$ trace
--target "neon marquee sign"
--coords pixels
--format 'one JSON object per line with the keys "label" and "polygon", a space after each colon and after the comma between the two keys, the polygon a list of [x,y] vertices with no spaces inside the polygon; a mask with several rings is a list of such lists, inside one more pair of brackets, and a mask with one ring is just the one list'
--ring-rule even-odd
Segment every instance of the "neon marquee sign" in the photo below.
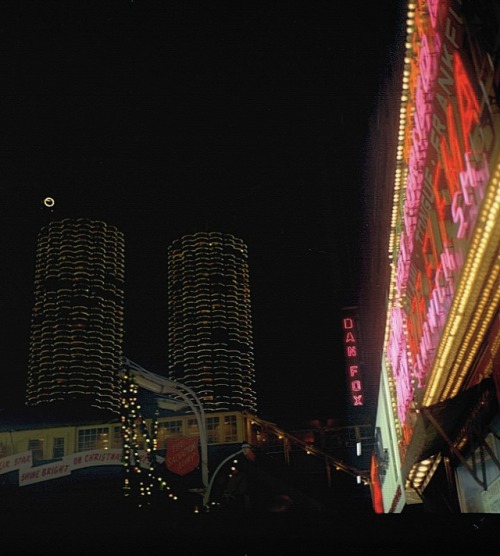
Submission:
{"label": "neon marquee sign", "polygon": [[[495,133],[489,121],[490,103],[485,84],[476,85],[472,78],[471,63],[464,48],[464,28],[458,5],[448,1],[433,0],[427,2],[419,1],[415,21],[416,26],[408,94],[414,115],[407,125],[406,133],[412,140],[406,142],[403,157],[407,172],[405,201],[402,209],[399,248],[395,263],[395,302],[389,313],[389,335],[386,348],[386,356],[395,378],[399,419],[405,424],[409,404],[414,397],[416,387],[423,388],[434,361],[435,352],[441,337],[490,176],[489,157],[494,145]],[[483,75],[485,81],[490,77]]]}

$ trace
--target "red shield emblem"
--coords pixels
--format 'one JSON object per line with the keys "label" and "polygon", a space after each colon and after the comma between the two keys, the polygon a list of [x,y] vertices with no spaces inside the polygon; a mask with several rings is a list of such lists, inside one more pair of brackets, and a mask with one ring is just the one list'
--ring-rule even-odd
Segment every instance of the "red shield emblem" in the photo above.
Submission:
{"label": "red shield emblem", "polygon": [[198,437],[176,437],[167,440],[166,453],[166,459],[165,461],[167,469],[172,472],[181,476],[188,474],[196,468],[199,464]]}

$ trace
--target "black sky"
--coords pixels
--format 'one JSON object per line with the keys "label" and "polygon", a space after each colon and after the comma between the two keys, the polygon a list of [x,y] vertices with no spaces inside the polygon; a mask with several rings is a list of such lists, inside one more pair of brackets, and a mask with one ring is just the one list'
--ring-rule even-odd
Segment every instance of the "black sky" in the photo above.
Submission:
{"label": "black sky", "polygon": [[405,2],[289,2],[246,3],[208,2],[45,1],[41,2],[3,2],[0,8],[3,94],[0,139],[2,145],[0,247],[2,353],[0,403],[23,401],[27,363],[36,235],[48,216],[41,208],[41,200],[49,194],[57,200],[52,217],[78,216],[99,218],[119,227],[126,237],[126,313],[125,356],[162,375],[167,369],[166,254],[169,243],[183,234],[207,229],[233,233],[248,243],[259,412],[265,418],[299,415],[308,418],[338,415],[345,389],[340,320],[340,308],[358,303],[363,216],[362,179],[369,119],[375,110],[382,84],[399,52]]}

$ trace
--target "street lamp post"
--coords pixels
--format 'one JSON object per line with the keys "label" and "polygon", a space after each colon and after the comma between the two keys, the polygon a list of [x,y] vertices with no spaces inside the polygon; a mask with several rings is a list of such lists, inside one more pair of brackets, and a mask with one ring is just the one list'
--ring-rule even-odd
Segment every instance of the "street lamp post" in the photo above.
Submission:
{"label": "street lamp post", "polygon": [[209,485],[205,492],[203,502],[204,500],[204,507],[207,508],[209,507],[211,492],[214,481],[218,473],[223,466],[230,460],[241,454],[249,460],[253,461],[255,457],[252,447],[248,442],[244,442],[239,450],[231,454],[221,461],[215,470],[210,480]]}
{"label": "street lamp post", "polygon": [[231,454],[219,463],[219,464],[212,475],[207,489],[206,490],[203,497],[203,504],[205,508],[209,508],[210,497],[213,484],[216,477],[221,468],[230,460],[238,455],[243,453],[243,449],[241,449]]}

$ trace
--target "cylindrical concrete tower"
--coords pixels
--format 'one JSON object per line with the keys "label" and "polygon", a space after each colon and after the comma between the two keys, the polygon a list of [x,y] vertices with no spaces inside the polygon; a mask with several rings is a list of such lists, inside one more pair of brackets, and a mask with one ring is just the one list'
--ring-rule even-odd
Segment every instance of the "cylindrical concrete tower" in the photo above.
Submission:
{"label": "cylindrical concrete tower", "polygon": [[215,232],[202,232],[182,237],[171,244],[168,250],[168,325],[169,378],[190,387],[200,398],[206,411],[246,410],[254,413],[256,409],[252,322],[247,248],[243,241],[231,235]]}
{"label": "cylindrical concrete tower", "polygon": [[120,403],[119,372],[122,362],[124,293],[124,236],[117,229],[102,222],[83,219],[66,219],[52,222],[42,228],[38,238],[35,267],[35,282],[26,397],[27,405],[34,406],[54,402],[81,401],[85,405],[118,412]]}

